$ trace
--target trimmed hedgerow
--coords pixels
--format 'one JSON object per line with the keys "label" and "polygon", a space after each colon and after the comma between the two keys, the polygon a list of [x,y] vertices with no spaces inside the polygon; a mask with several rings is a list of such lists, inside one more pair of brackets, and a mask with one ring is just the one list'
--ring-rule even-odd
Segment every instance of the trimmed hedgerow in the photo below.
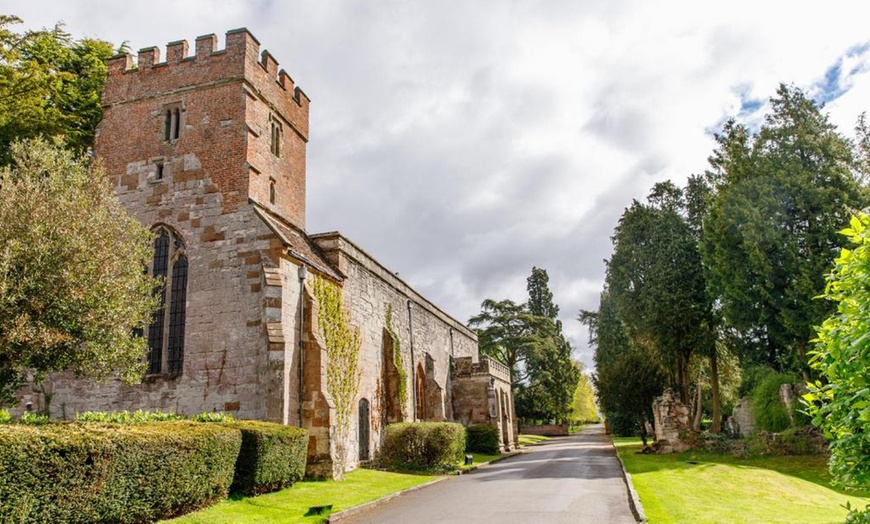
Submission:
{"label": "trimmed hedgerow", "polygon": [[146,424],[124,425],[87,423],[53,423],[40,426],[4,425],[0,428],[0,522],[33,523],[144,523],[197,509],[225,497],[230,486],[241,443],[239,430],[221,425],[184,422],[159,422]]}
{"label": "trimmed hedgerow", "polygon": [[466,451],[493,455],[500,453],[499,444],[499,433],[498,429],[495,425],[487,424],[482,424],[478,425],[473,425],[467,428],[467,434]]}
{"label": "trimmed hedgerow", "polygon": [[464,456],[466,437],[466,430],[461,424],[444,422],[410,422],[387,425],[384,445],[381,451],[380,459],[383,464],[394,469],[407,470],[434,470],[455,469]]}
{"label": "trimmed hedgerow", "polygon": [[257,494],[278,490],[291,485],[302,478],[305,472],[308,438],[308,432],[301,428],[273,423],[256,421],[240,421],[226,425],[241,430],[242,444],[236,464],[232,490],[248,494]]}

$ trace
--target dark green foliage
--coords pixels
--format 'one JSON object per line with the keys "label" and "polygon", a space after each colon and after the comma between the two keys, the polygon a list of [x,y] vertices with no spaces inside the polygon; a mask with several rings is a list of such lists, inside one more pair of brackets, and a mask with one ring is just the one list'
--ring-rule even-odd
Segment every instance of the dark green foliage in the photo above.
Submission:
{"label": "dark green foliage", "polygon": [[0,522],[33,523],[144,523],[197,509],[225,497],[232,481],[235,461],[239,453],[241,439],[238,431],[226,426],[185,422],[162,422],[147,424],[124,425],[86,423],[53,423],[40,426],[0,425]]}
{"label": "dark green foliage", "polygon": [[461,424],[444,422],[408,422],[388,425],[386,429],[385,441],[381,453],[380,459],[386,466],[400,470],[422,470],[426,471],[455,469],[463,458],[466,445],[466,430]]}
{"label": "dark green foliage", "polygon": [[705,264],[710,270],[710,286],[718,298],[726,324],[743,343],[737,345],[742,363],[760,363],[782,370],[806,371],[808,343],[813,336],[813,328],[832,312],[831,303],[814,299],[824,291],[824,275],[830,270],[832,255],[840,242],[836,232],[848,221],[851,210],[863,208],[867,201],[854,175],[862,169],[848,140],[841,135],[816,103],[796,87],[781,85],[771,101],[771,110],[757,134],[735,121],[729,121],[716,137],[718,147],[710,158],[710,168],[705,175],[715,189],[703,227],[702,252]]}
{"label": "dark green foliage", "polygon": [[622,437],[633,437],[639,434],[640,428],[637,417],[630,415],[616,413],[607,417],[612,435]]}
{"label": "dark green foliage", "polygon": [[791,427],[788,409],[782,402],[780,396],[780,387],[785,384],[794,384],[797,380],[797,376],[787,373],[770,372],[761,379],[752,391],[751,396],[751,402],[754,419],[757,429],[772,432],[781,432]]}
{"label": "dark green foliage", "polygon": [[467,428],[467,434],[466,451],[487,454],[499,454],[499,433],[498,429],[495,425],[485,424],[473,425]]}
{"label": "dark green foliage", "polygon": [[232,490],[250,494],[256,494],[274,491],[290,486],[297,481],[303,478],[305,472],[308,438],[308,432],[300,428],[273,423],[257,421],[239,421],[226,426],[241,430],[242,442],[235,469]]}

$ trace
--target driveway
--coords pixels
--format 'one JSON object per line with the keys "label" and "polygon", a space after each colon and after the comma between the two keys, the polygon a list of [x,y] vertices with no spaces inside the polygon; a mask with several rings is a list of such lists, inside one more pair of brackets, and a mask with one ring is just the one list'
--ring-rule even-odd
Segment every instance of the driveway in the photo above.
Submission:
{"label": "driveway", "polygon": [[482,468],[469,474],[452,478],[341,520],[341,524],[375,523],[379,524],[492,523],[500,524],[559,523],[635,523],[620,466],[609,438],[600,426],[594,426],[574,436],[554,439],[542,445],[530,447],[522,454]]}

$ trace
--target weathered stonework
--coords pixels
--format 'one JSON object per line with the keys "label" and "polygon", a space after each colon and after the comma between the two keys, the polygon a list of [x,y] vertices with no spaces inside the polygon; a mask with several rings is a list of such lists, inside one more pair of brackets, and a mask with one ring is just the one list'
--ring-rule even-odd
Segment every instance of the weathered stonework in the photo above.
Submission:
{"label": "weathered stonework", "polygon": [[[164,63],[156,46],[139,51],[137,66],[129,54],[112,58],[103,94],[104,118],[97,131],[96,152],[114,183],[121,203],[146,226],[170,229],[181,241],[189,263],[182,372],[147,376],[140,385],[127,386],[112,380],[96,383],[59,372],[39,386],[27,386],[19,396],[35,409],[48,409],[54,418],[70,419],[82,411],[157,409],[187,414],[224,410],[238,418],[266,420],[305,427],[310,433],[308,475],[335,476],[376,454],[386,424],[403,420],[459,420],[465,423],[498,423],[505,449],[516,446],[516,430],[509,376],[500,365],[479,359],[476,334],[435,306],[352,242],[335,232],[309,236],[305,231],[305,153],[308,136],[309,99],[245,28],[227,32],[225,49],[218,51],[214,34],[198,37],[192,57],[185,41],[169,43]],[[360,381],[347,442],[336,442],[334,403],[327,388],[329,353],[317,331],[318,304],[309,285],[312,274],[340,285],[352,325],[361,332]],[[346,460],[337,460],[339,450],[346,450]],[[400,389],[408,392],[404,402],[399,401]],[[388,311],[395,337],[388,331]],[[463,369],[454,375],[451,362]]]}
{"label": "weathered stonework", "polygon": [[686,438],[693,433],[689,408],[677,399],[672,390],[668,388],[661,397],[657,397],[653,403],[653,412],[655,424],[655,431],[656,441],[653,448],[660,453],[680,452],[689,448]]}

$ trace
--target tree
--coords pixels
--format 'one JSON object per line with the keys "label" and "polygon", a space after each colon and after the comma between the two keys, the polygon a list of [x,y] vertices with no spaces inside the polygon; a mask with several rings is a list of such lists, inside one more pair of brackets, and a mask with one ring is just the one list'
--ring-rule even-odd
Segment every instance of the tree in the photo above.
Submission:
{"label": "tree", "polygon": [[[828,277],[824,296],[837,308],[819,327],[810,364],[825,379],[810,384],[810,393],[804,396],[809,413],[813,418],[813,424],[823,429],[825,435],[830,441],[830,469],[836,480],[848,487],[870,487],[870,394],[867,371],[870,367],[870,290],[867,285],[870,274],[870,214],[860,213],[851,219],[849,228],[842,231],[848,238],[854,249],[843,248],[835,262],[835,267]],[[864,511],[864,518],[870,517],[870,505]]]}
{"label": "tree", "polygon": [[652,358],[657,359],[670,376],[669,382],[679,389],[681,401],[689,403],[689,365],[692,354],[698,350],[708,355],[714,343],[714,320],[696,236],[688,219],[683,190],[669,182],[654,185],[645,205],[636,201],[623,213],[613,236],[614,252],[607,264],[607,287],[618,317],[634,347],[641,348]]}
{"label": "tree", "polygon": [[529,295],[529,299],[527,304],[529,312],[534,315],[551,319],[555,322],[559,312],[559,308],[553,301],[553,294],[549,288],[549,277],[546,270],[535,267],[533,267],[531,275],[527,278],[527,290]]}
{"label": "tree", "polygon": [[599,420],[598,411],[595,401],[595,394],[590,377],[583,370],[583,365],[579,362],[575,360],[575,364],[580,372],[580,375],[572,399],[572,406],[571,419],[580,422],[596,422]]}
{"label": "tree", "polygon": [[92,146],[96,127],[102,117],[100,98],[107,71],[107,61],[114,53],[113,46],[108,42],[91,39],[74,40],[59,23],[53,29],[16,33],[10,28],[22,21],[14,16],[0,15],[0,166],[9,163],[11,159],[9,146],[14,140],[35,137],[62,137],[66,145],[77,153],[82,153]]}
{"label": "tree", "polygon": [[527,377],[525,365],[532,350],[538,330],[547,320],[530,314],[524,304],[517,304],[510,300],[497,301],[487,298],[481,305],[481,313],[471,318],[468,324],[476,329],[481,354],[491,357],[507,366],[511,371],[512,388],[514,388]]}
{"label": "tree", "polygon": [[848,220],[850,210],[863,207],[867,201],[856,179],[862,168],[860,160],[847,140],[839,134],[818,105],[797,88],[781,85],[771,101],[771,111],[757,134],[753,134],[744,126],[730,120],[716,137],[718,146],[709,160],[711,166],[705,174],[714,191],[703,228],[702,255],[709,272],[710,286],[719,301],[724,320],[743,342],[738,346],[746,349],[740,359],[744,364],[765,364],[780,370],[803,371],[807,377],[807,344],[813,334],[811,329],[831,313],[830,304],[813,299],[824,291],[824,275],[828,270],[837,245],[836,231]]}
{"label": "tree", "polygon": [[154,282],[142,271],[150,254],[150,233],[124,211],[115,197],[111,183],[100,166],[40,139],[11,144],[11,165],[0,169],[0,405],[12,401],[11,396],[31,372],[38,383],[47,373],[69,369],[80,375],[102,378],[115,374],[129,382],[142,378],[146,341],[131,334],[144,327],[155,304],[153,297]]}

